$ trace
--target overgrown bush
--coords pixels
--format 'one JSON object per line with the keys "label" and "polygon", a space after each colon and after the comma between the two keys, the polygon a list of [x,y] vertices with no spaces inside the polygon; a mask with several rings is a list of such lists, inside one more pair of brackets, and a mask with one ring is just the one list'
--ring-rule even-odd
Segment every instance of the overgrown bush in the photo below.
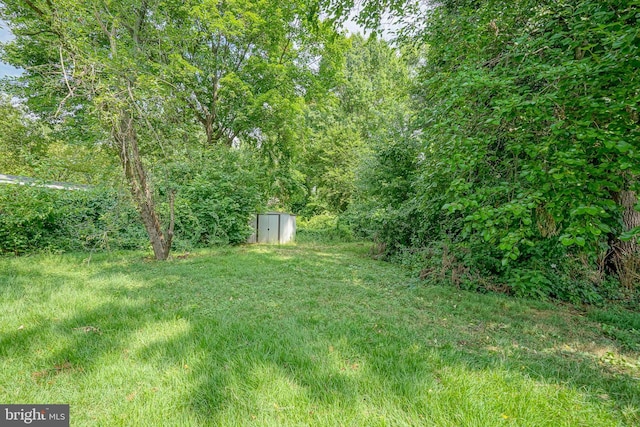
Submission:
{"label": "overgrown bush", "polygon": [[0,253],[24,254],[43,250],[56,252],[67,251],[106,249],[112,248],[131,249],[145,247],[147,239],[136,212],[125,195],[109,189],[95,188],[84,191],[80,190],[62,190],[33,186],[11,185],[0,185]]}
{"label": "overgrown bush", "polygon": [[[165,179],[161,181],[160,194],[176,190],[175,209],[175,248],[182,248],[223,244],[236,244],[245,242],[252,232],[249,223],[250,216],[261,210],[266,204],[266,183],[264,169],[260,159],[245,151],[221,148],[219,150],[203,152],[199,159],[170,165]],[[163,216],[168,218],[168,207],[165,202]]]}
{"label": "overgrown bush", "polygon": [[296,217],[296,239],[299,241],[332,242],[348,242],[353,241],[354,237],[352,230],[341,220],[339,216],[328,214],[320,214],[306,219],[300,216]]}
{"label": "overgrown bush", "polygon": [[[37,186],[0,185],[0,253],[23,254],[40,251],[51,251],[55,252],[89,250],[132,249],[149,248],[149,241],[139,216],[126,191],[94,187],[87,190],[60,190]],[[264,183],[254,159],[241,153],[224,152],[208,154],[198,162],[187,163],[170,171],[157,190],[162,220],[168,222],[169,214],[168,191],[175,191],[175,227],[174,248],[182,250],[200,246],[243,243],[251,233],[249,217],[264,205]]]}
{"label": "overgrown bush", "polygon": [[[504,2],[495,0],[467,1],[444,2],[431,10],[417,42],[429,45],[425,60],[418,68],[414,97],[418,107],[411,136],[391,138],[378,148],[359,176],[360,206],[352,207],[355,229],[377,240],[383,255],[417,267],[426,276],[432,270],[437,278],[463,286],[499,289],[520,296],[557,299],[597,304],[626,290],[639,294],[637,275],[623,274],[638,267],[617,256],[625,238],[632,239],[638,232],[638,161],[640,128],[637,55],[640,49],[636,30],[640,8],[638,1],[605,0]],[[611,284],[622,277],[633,278],[615,292]],[[640,252],[631,251],[629,256],[636,260]]]}

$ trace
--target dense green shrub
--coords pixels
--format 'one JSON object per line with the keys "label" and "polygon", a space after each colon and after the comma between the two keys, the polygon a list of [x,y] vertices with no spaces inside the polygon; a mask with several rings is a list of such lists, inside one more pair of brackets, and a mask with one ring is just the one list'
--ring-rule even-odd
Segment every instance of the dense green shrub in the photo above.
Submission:
{"label": "dense green shrub", "polygon": [[639,61],[640,45],[637,31],[640,3],[636,0],[532,1],[458,0],[443,3],[429,11],[426,26],[416,42],[430,46],[417,75],[414,96],[418,108],[411,137],[391,138],[374,153],[361,177],[359,203],[350,208],[354,229],[376,239],[384,255],[416,267],[423,275],[449,281],[457,285],[500,290],[521,296],[558,299],[596,304],[615,295],[604,259],[615,251],[616,239],[639,230],[627,231],[617,193],[638,191],[640,170]]}
{"label": "dense green shrub", "polygon": [[[94,187],[87,190],[60,190],[36,186],[0,185],[0,253],[24,254],[39,251],[68,251],[148,248],[150,242],[139,217],[126,191]],[[254,158],[243,153],[224,150],[220,152],[206,154],[200,161],[187,163],[170,171],[157,190],[162,220],[167,221],[169,217],[168,191],[175,191],[175,227],[174,248],[182,249],[219,244],[235,244],[244,242],[251,233],[249,217],[264,205],[264,181]]]}
{"label": "dense green shrub", "polygon": [[354,240],[354,236],[350,227],[338,216],[330,214],[321,214],[306,218],[299,216],[296,219],[296,240],[301,241],[330,242],[349,242]]}
{"label": "dense green shrub", "polygon": [[87,190],[61,190],[35,186],[9,185],[0,185],[0,253],[23,254],[38,251],[69,251],[117,248],[129,249],[146,247],[146,236],[135,211],[126,197],[113,190],[94,188]]}
{"label": "dense green shrub", "polygon": [[[177,164],[170,165],[165,179],[161,181],[160,194],[172,190],[176,190],[175,211],[175,247],[204,246],[220,244],[236,244],[245,242],[252,232],[249,223],[250,216],[261,210],[266,204],[267,191],[265,169],[260,159],[248,151],[221,148],[219,150],[202,152],[200,158]],[[163,216],[168,218],[168,207],[165,202]]]}

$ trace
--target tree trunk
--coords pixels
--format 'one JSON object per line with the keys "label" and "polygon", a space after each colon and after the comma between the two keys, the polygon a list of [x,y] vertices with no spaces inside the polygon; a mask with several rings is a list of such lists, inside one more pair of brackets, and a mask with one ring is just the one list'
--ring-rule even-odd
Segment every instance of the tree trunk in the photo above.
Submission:
{"label": "tree trunk", "polygon": [[[640,278],[640,248],[635,238],[627,241],[616,240],[612,251],[613,264],[620,279],[621,284],[628,288],[632,288],[637,285]],[[627,190],[623,190],[614,195],[614,199],[624,210],[622,214],[622,219],[624,226],[624,231],[628,231],[636,227],[640,226],[640,213],[634,209],[638,201],[637,194],[633,191]]]}
{"label": "tree trunk", "polygon": [[162,230],[159,217],[155,209],[152,193],[142,162],[139,151],[133,118],[127,112],[122,112],[112,131],[126,179],[129,185],[134,202],[140,214],[151,243],[156,260],[166,260],[169,255],[173,238],[174,224],[174,193],[170,193],[170,207],[171,215],[169,228],[165,236]]}
{"label": "tree trunk", "polygon": [[[618,193],[616,197],[616,201],[624,210],[622,219],[625,227],[625,231],[628,231],[636,227],[640,226],[640,212],[636,211],[634,208],[638,201],[637,194],[633,191],[624,190]],[[630,253],[637,252],[638,250],[638,244],[635,239],[624,242],[620,242],[620,246],[622,251]]]}
{"label": "tree trunk", "polygon": [[214,128],[214,117],[211,115],[207,115],[203,123],[205,131],[207,142],[207,146],[209,147],[213,146],[214,142],[215,133]]}

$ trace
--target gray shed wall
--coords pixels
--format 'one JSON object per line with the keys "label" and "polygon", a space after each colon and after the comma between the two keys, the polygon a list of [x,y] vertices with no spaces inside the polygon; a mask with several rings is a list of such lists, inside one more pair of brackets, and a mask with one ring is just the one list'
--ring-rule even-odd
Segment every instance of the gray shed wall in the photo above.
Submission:
{"label": "gray shed wall", "polygon": [[291,215],[286,213],[272,212],[262,214],[257,214],[251,219],[250,224],[255,232],[248,238],[248,243],[283,244],[295,240],[296,226],[295,215]]}

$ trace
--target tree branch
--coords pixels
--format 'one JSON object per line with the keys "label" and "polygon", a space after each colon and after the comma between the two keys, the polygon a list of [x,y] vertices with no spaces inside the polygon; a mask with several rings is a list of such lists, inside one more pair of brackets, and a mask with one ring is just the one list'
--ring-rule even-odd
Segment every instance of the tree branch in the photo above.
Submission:
{"label": "tree branch", "polygon": [[44,12],[40,9],[30,0],[24,0],[27,5],[35,12],[39,15],[39,16],[44,17],[46,16]]}
{"label": "tree branch", "polygon": [[281,54],[279,59],[278,64],[282,65],[284,57],[290,45],[291,40],[287,38],[287,42]]}
{"label": "tree branch", "polygon": [[137,111],[139,115],[143,118],[147,126],[151,132],[155,137],[160,147],[163,154],[165,154],[164,148],[162,142],[158,133],[142,110],[140,108],[136,102],[131,88],[131,83],[127,81],[127,88],[130,100],[134,107]]}
{"label": "tree branch", "polygon": [[62,46],[59,46],[59,54],[60,62],[65,83],[68,89],[68,93],[65,97],[60,103],[55,115],[57,117],[66,101],[75,94],[69,82],[64,62],[63,55]]}
{"label": "tree branch", "polygon": [[108,29],[106,25],[102,20],[100,16],[96,7],[94,7],[94,16],[103,32],[107,37],[109,41],[111,51],[113,56],[117,55],[116,54],[116,47],[114,38],[115,36],[115,24],[112,24],[111,30]]}

